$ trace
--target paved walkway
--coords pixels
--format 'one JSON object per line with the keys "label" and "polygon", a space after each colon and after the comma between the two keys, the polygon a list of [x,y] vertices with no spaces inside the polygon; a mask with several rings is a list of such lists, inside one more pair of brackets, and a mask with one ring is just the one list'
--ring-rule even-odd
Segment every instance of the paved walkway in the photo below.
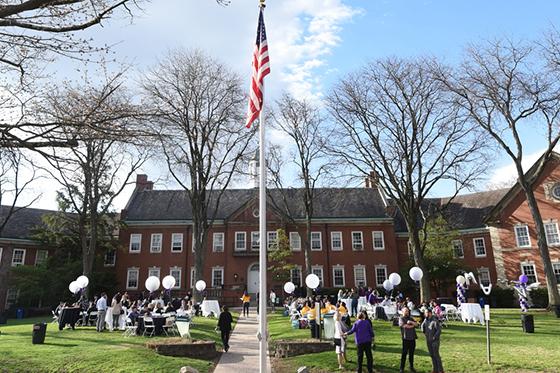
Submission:
{"label": "paved walkway", "polygon": [[[240,317],[230,338],[230,348],[227,353],[223,353],[215,370],[214,373],[255,373],[259,372],[259,345],[256,336],[258,329],[258,321],[255,315],[248,318]],[[267,357],[267,372],[271,372],[270,365],[270,361]]]}

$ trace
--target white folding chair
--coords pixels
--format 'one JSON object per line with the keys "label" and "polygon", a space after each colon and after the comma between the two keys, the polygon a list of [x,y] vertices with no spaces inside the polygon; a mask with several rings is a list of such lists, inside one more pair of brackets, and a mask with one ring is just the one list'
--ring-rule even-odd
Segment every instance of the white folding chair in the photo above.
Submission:
{"label": "white folding chair", "polygon": [[51,324],[53,324],[58,323],[59,319],[58,314],[57,316],[55,312],[51,310],[52,315],[52,319]]}
{"label": "white folding chair", "polygon": [[126,322],[125,329],[123,335],[124,337],[128,337],[136,335],[137,329],[137,327],[132,321],[129,317],[127,317]]}
{"label": "white folding chair", "polygon": [[91,311],[90,314],[88,318],[88,323],[91,325],[95,326],[97,321],[98,315],[98,311]]}
{"label": "white folding chair", "polygon": [[148,331],[150,332],[150,336],[153,336],[155,332],[155,325],[153,319],[150,317],[145,316],[143,319],[144,326],[143,335],[144,337]]}
{"label": "white folding chair", "polygon": [[164,333],[168,336],[170,331],[173,334],[175,334],[176,330],[175,323],[175,317],[171,316],[170,316],[166,318],[165,323],[162,328],[163,328]]}

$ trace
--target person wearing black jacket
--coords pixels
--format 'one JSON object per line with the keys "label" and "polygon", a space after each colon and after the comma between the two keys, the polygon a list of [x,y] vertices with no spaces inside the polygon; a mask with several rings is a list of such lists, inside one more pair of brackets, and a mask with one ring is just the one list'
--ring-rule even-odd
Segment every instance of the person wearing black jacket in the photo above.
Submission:
{"label": "person wearing black jacket", "polygon": [[224,347],[224,351],[227,352],[229,349],[229,340],[232,328],[233,319],[231,314],[228,310],[228,306],[223,306],[222,311],[219,318],[217,327],[221,332],[221,339]]}

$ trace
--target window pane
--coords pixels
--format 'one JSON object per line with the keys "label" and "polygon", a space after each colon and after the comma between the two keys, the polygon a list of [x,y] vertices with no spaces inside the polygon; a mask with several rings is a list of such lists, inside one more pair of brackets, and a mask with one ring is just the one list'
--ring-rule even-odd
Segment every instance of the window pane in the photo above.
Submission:
{"label": "window pane", "polygon": [[301,278],[301,269],[299,268],[295,268],[291,269],[291,282],[295,284],[297,286],[301,286],[302,283]]}
{"label": "window pane", "polygon": [[480,268],[479,271],[480,281],[483,286],[488,286],[490,283],[490,275],[489,270],[485,268]]}
{"label": "window pane", "polygon": [[333,269],[333,275],[334,285],[335,287],[340,286],[344,286],[345,279],[344,278],[344,270],[342,267],[338,267]]}
{"label": "window pane", "polygon": [[384,249],[384,239],[383,232],[381,231],[375,231],[377,232],[373,232],[373,241],[374,249],[376,250],[380,250]]}
{"label": "window pane", "polygon": [[275,231],[271,231],[273,232],[267,232],[267,248],[269,249],[273,249],[271,248],[276,247],[277,239],[277,232]]}
{"label": "window pane", "polygon": [[463,244],[461,240],[454,240],[453,242],[453,246],[454,256],[458,258],[462,258],[464,257],[464,253]]}
{"label": "window pane", "polygon": [[129,250],[132,252],[136,252],[140,251],[141,247],[141,234],[131,234],[130,237],[130,245]]}
{"label": "window pane", "polygon": [[151,239],[151,252],[161,252],[162,242],[162,234],[152,234]]}
{"label": "window pane", "polygon": [[128,270],[128,278],[127,287],[130,288],[137,288],[138,286],[138,270],[136,269],[132,270]]}
{"label": "window pane", "polygon": [[555,245],[560,244],[560,238],[558,230],[558,227],[556,223],[547,223],[545,224],[545,228],[547,243],[550,245]]}
{"label": "window pane", "polygon": [[213,272],[212,281],[212,286],[215,287],[221,287],[223,283],[223,269],[219,268],[214,268],[212,274]]}
{"label": "window pane", "polygon": [[322,249],[321,240],[321,233],[319,232],[312,232],[311,235],[311,250],[320,250]]}
{"label": "window pane", "polygon": [[517,241],[517,246],[520,247],[525,247],[530,246],[530,242],[528,228],[525,224],[524,226],[516,226],[515,229]]}
{"label": "window pane", "polygon": [[342,250],[342,233],[340,232],[332,232],[331,235],[331,242],[332,250]]}
{"label": "window pane", "polygon": [[260,238],[259,240],[260,233],[258,232],[252,232],[251,237],[251,249],[254,250],[259,250]]}
{"label": "window pane", "polygon": [[558,284],[559,282],[560,284],[560,263],[553,263],[553,270]]}
{"label": "window pane", "polygon": [[216,252],[223,252],[224,250],[224,233],[214,233],[213,236],[213,251]]}
{"label": "window pane", "polygon": [[180,288],[181,286],[181,276],[182,270],[179,268],[174,268],[170,270],[170,275],[174,277],[175,279],[175,284],[174,288]]}
{"label": "window pane", "polygon": [[522,267],[522,271],[528,278],[528,282],[529,284],[534,283],[537,281],[536,274],[536,272],[534,264],[523,264]]}
{"label": "window pane", "polygon": [[315,267],[313,268],[312,269],[312,273],[318,276],[320,281],[320,282],[319,286],[322,287],[323,285],[323,269],[320,267]]}
{"label": "window pane", "polygon": [[475,253],[476,256],[485,256],[486,254],[484,239],[480,238],[476,238],[478,239],[474,239]]}
{"label": "window pane", "polygon": [[387,273],[386,267],[376,267],[376,280],[377,286],[381,286],[383,283],[387,278]]}
{"label": "window pane", "polygon": [[366,284],[365,272],[365,268],[362,266],[358,266],[354,268],[355,286],[365,286]]}
{"label": "window pane", "polygon": [[179,233],[175,233],[173,234],[172,235],[172,245],[171,250],[174,251],[182,251],[183,247],[182,248],[183,240],[183,234]]}
{"label": "window pane", "polygon": [[116,257],[116,250],[111,250],[107,252],[106,252],[105,256],[104,265],[107,266],[113,266],[115,265]]}
{"label": "window pane", "polygon": [[301,238],[298,232],[290,232],[290,245],[291,249],[297,251],[297,250],[301,250]]}
{"label": "window pane", "polygon": [[245,250],[246,248],[246,236],[245,232],[237,232],[236,234],[235,249],[238,250]]}
{"label": "window pane", "polygon": [[352,232],[352,246],[353,250],[363,250],[363,243],[362,232]]}

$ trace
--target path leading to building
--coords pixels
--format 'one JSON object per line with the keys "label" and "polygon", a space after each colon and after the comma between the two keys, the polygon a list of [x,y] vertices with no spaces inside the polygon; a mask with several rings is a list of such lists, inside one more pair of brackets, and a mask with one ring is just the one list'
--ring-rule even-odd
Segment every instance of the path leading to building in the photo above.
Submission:
{"label": "path leading to building", "polygon": [[[249,318],[241,317],[240,316],[230,338],[230,347],[229,351],[222,354],[214,373],[248,373],[259,372],[259,345],[256,336],[258,329],[258,321],[255,315]],[[270,361],[267,357],[267,371],[270,372]]]}

